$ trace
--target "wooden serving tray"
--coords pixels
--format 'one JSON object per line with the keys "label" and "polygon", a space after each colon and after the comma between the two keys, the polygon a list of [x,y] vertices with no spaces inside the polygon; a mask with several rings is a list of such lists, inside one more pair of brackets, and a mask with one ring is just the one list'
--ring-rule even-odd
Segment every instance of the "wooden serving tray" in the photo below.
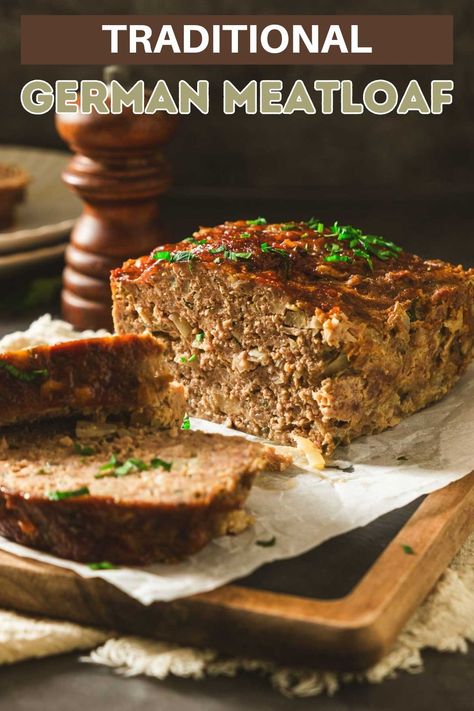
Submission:
{"label": "wooden serving tray", "polygon": [[[215,591],[168,603],[140,604],[99,578],[84,579],[70,571],[0,552],[0,606],[38,615],[43,615],[196,646],[208,646],[229,654],[266,658],[293,665],[300,664],[347,670],[360,670],[373,664],[388,651],[404,624],[425,597],[466,538],[474,529],[474,473],[428,496],[350,593],[337,600],[322,600],[265,591],[237,585],[229,585]],[[403,549],[408,545],[413,549],[414,555]]]}

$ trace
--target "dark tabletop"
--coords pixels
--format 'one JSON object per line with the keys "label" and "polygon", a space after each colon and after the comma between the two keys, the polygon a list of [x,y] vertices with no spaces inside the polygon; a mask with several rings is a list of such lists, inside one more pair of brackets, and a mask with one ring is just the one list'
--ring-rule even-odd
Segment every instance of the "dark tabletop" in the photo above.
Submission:
{"label": "dark tabletop", "polygon": [[[173,678],[162,682],[146,678],[123,679],[109,669],[78,663],[78,654],[21,663],[0,669],[0,711],[64,710],[101,709],[105,711],[172,709],[178,711],[256,709],[276,711],[293,708],[339,711],[354,710],[467,711],[473,708],[474,688],[474,649],[472,645],[467,655],[429,652],[424,653],[426,669],[423,674],[400,673],[397,678],[378,685],[362,683],[345,686],[332,699],[325,696],[307,699],[290,700],[273,691],[267,681],[255,675],[243,674],[234,679],[218,678],[198,682]],[[471,230],[472,199],[465,195],[406,195],[397,197],[352,195],[350,199],[340,196],[282,195],[270,197],[220,194],[185,194],[177,191],[168,198],[164,213],[175,237],[188,235],[197,224],[211,225],[228,218],[264,216],[273,221],[315,217],[327,222],[336,220],[362,227],[396,241],[406,248],[425,256],[441,258],[468,266],[474,265],[474,241]],[[336,597],[349,591],[416,507],[416,503],[391,513],[366,527],[341,536],[298,558],[265,566],[246,579],[246,585],[328,598]],[[24,326],[35,314],[4,308],[2,314],[0,300],[0,334]],[[28,283],[28,274],[0,283],[0,297]],[[62,265],[56,263],[45,267],[44,274],[58,274]],[[38,312],[47,310],[42,304]],[[58,308],[54,300],[51,309]]]}

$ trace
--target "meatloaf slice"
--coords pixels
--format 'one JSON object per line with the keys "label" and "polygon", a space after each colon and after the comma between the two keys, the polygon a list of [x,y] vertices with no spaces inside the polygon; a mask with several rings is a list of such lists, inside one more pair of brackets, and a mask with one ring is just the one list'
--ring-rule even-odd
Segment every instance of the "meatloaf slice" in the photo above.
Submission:
{"label": "meatloaf slice", "polygon": [[99,427],[95,430],[66,421],[34,424],[7,430],[0,453],[0,534],[19,543],[41,549],[65,558],[91,563],[104,561],[130,565],[179,560],[200,550],[215,536],[237,531],[249,520],[241,509],[256,473],[269,465],[278,466],[284,461],[269,448],[239,438],[189,431],[159,432],[153,427]]}
{"label": "meatloaf slice", "polygon": [[311,439],[328,453],[358,436],[383,430],[444,395],[463,373],[472,357],[474,325],[473,309],[474,271],[405,253],[393,243],[349,226],[325,226],[315,220],[268,225],[261,219],[226,223],[214,228],[201,228],[193,237],[178,244],[159,247],[151,256],[129,261],[112,273],[115,327],[118,333],[150,331],[166,340],[173,373],[189,387],[189,413],[228,424],[251,433],[288,443],[291,432]]}
{"label": "meatloaf slice", "polygon": [[0,425],[81,413],[97,416],[130,413],[135,421],[153,421],[159,427],[177,426],[181,423],[185,409],[184,388],[174,382],[163,357],[164,345],[151,335],[128,335],[86,339],[66,342],[51,346],[40,346],[8,353],[0,353]]}

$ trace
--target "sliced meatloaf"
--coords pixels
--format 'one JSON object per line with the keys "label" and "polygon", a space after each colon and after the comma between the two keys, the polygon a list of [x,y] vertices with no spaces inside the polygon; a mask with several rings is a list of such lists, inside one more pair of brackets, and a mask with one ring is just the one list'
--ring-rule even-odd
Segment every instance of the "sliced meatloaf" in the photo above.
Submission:
{"label": "sliced meatloaf", "polygon": [[190,431],[159,432],[153,427],[130,427],[81,423],[77,426],[66,420],[7,429],[3,437],[0,452],[0,534],[17,542],[67,558],[88,563],[145,564],[157,561],[175,561],[199,551],[212,537],[238,531],[248,523],[248,517],[241,511],[256,473],[270,465],[279,467],[283,460],[270,449],[243,439]]}
{"label": "sliced meatloaf", "polygon": [[326,226],[316,221],[268,224],[262,219],[227,223],[213,228],[202,228],[183,243],[158,247],[152,255],[128,262],[112,273],[115,328],[120,333],[151,331],[166,341],[173,374],[189,387],[189,412],[280,442],[288,442],[292,433],[307,437],[328,452],[358,436],[383,430],[446,394],[464,371],[473,355],[473,310],[474,272],[436,260],[426,260],[402,250],[393,243],[350,226]]}
{"label": "sliced meatloaf", "polygon": [[51,346],[39,346],[8,353],[0,353],[0,425],[81,413],[97,416],[130,413],[134,421],[154,422],[159,427],[179,426],[183,418],[185,403],[183,386],[173,382],[163,354],[164,344],[150,335],[129,335],[86,339],[66,342]]}

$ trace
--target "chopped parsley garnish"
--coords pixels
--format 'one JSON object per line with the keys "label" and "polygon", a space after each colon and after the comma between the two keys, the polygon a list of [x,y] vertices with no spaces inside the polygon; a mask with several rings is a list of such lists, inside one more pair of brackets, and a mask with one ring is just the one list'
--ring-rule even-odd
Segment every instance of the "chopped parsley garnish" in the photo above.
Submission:
{"label": "chopped parsley garnish", "polygon": [[288,253],[283,249],[270,246],[267,242],[263,242],[260,246],[262,252],[265,253],[273,253],[278,254],[281,256],[288,257]]}
{"label": "chopped parsley garnish", "polygon": [[168,462],[157,457],[152,459],[150,464],[152,468],[161,468],[168,472],[171,471],[173,463],[172,462]]}
{"label": "chopped parsley garnish", "polygon": [[155,252],[152,256],[154,260],[161,261],[167,261],[172,263],[181,262],[189,262],[196,258],[195,252],[188,250],[179,250],[175,252],[172,252],[165,250]]}
{"label": "chopped parsley garnish", "polygon": [[409,545],[405,544],[401,544],[401,546],[403,550],[404,553],[408,555],[416,555],[416,554],[413,548]]}
{"label": "chopped parsley garnish", "polygon": [[275,545],[276,541],[276,537],[274,535],[271,539],[267,540],[258,540],[256,541],[256,545],[263,547],[271,547]]}
{"label": "chopped parsley garnish", "polygon": [[246,221],[248,225],[255,226],[264,225],[268,224],[266,219],[262,217],[258,217],[258,218]]}
{"label": "chopped parsley garnish", "polygon": [[[249,260],[252,256],[252,252],[237,252],[227,249],[222,245],[209,251],[210,254],[222,254],[224,258],[228,259],[232,261],[237,261],[240,259]],[[213,260],[218,264],[217,260]]]}
{"label": "chopped parsley garnish", "polygon": [[91,456],[95,454],[95,450],[91,447],[86,445],[81,445],[81,444],[77,442],[75,443],[74,444],[74,453],[83,456]]}
{"label": "chopped parsley garnish", "polygon": [[115,454],[113,454],[108,462],[99,468],[99,473],[95,475],[96,480],[108,477],[123,477],[135,472],[148,470],[150,468],[143,460],[135,458],[130,458],[123,462],[120,462],[117,458]]}
{"label": "chopped parsley garnish", "polygon": [[206,239],[202,239],[198,240],[194,236],[190,236],[190,237],[183,239],[182,241],[187,243],[191,243],[197,245],[199,245],[206,244],[207,240]]}
{"label": "chopped parsley garnish", "polygon": [[114,454],[112,455],[111,460],[100,468],[99,473],[95,475],[96,480],[108,477],[114,477],[118,478],[142,471],[147,471],[151,468],[156,468],[160,466],[167,471],[170,471],[172,464],[171,462],[166,462],[158,458],[153,458],[149,465],[141,459],[132,457],[123,462],[119,462]]}
{"label": "chopped parsley garnish", "polygon": [[[337,237],[337,242],[331,244],[326,244],[326,248],[330,250],[330,254],[323,259],[328,262],[342,262],[353,263],[353,258],[348,255],[341,254],[341,247],[338,242],[343,242],[346,248],[352,251],[353,257],[358,257],[365,260],[371,270],[373,271],[373,257],[383,260],[398,257],[402,249],[393,243],[378,236],[365,234],[359,229],[349,225],[340,226],[337,221],[331,226],[332,236]],[[319,230],[320,225],[324,229],[323,223],[318,223],[317,227],[312,227]]]}
{"label": "chopped parsley garnish", "polygon": [[195,337],[195,341],[200,343],[201,342],[204,340],[205,334],[202,330],[198,332]]}
{"label": "chopped parsley garnish", "polygon": [[239,236],[242,238],[247,239],[251,237],[251,234],[248,232],[242,232]]}
{"label": "chopped parsley garnish", "polygon": [[154,260],[161,261],[170,261],[171,259],[171,252],[166,250],[160,250],[162,251],[158,251],[154,252],[152,256]]}
{"label": "chopped parsley garnish", "polygon": [[32,382],[39,379],[43,378],[48,377],[49,373],[47,369],[22,370],[11,364],[5,361],[0,360],[0,368],[2,368],[7,372],[13,377],[23,382]]}
{"label": "chopped parsley garnish", "polygon": [[188,415],[185,415],[183,419],[183,421],[181,427],[182,430],[189,430],[191,427],[190,419]]}
{"label": "chopped parsley garnish", "polygon": [[85,486],[76,490],[56,491],[47,493],[48,498],[53,501],[58,501],[70,498],[79,497],[89,495],[89,488]]}
{"label": "chopped parsley garnish", "polygon": [[192,354],[190,357],[182,356],[180,358],[180,362],[183,363],[190,363],[196,360],[197,357],[196,354]]}
{"label": "chopped parsley garnish", "polygon": [[232,261],[236,261],[240,259],[249,260],[252,256],[252,252],[235,252],[231,250],[225,250],[223,256],[228,259]]}
{"label": "chopped parsley garnish", "polygon": [[110,460],[99,468],[99,471],[106,471],[112,469],[113,469],[118,465],[118,461],[116,455],[112,453]]}
{"label": "chopped parsley garnish", "polygon": [[88,564],[88,567],[92,570],[106,570],[115,569],[118,567],[113,564],[107,561],[100,561],[102,562],[97,562]]}
{"label": "chopped parsley garnish", "polygon": [[313,217],[310,218],[310,219],[306,221],[307,226],[311,229],[315,231],[319,231],[318,226],[322,224],[319,219],[317,219]]}

